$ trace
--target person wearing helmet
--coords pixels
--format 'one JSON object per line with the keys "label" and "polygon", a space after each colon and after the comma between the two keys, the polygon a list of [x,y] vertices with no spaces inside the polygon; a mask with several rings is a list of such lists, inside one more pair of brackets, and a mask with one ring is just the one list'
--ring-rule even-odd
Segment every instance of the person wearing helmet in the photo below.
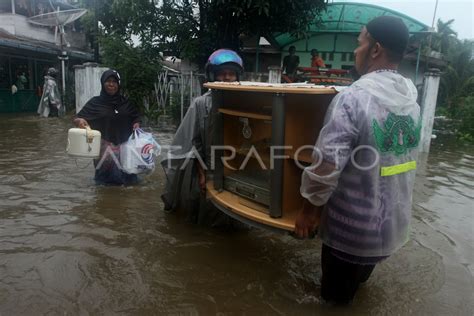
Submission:
{"label": "person wearing helmet", "polygon": [[44,78],[44,83],[42,96],[39,104],[37,112],[40,116],[44,117],[53,116],[63,116],[65,113],[65,108],[61,101],[61,97],[56,80],[58,72],[54,67],[49,68],[45,77]]}
{"label": "person wearing helmet", "polygon": [[212,53],[209,57],[205,67],[207,82],[219,81],[228,82],[239,81],[241,76],[243,72],[243,62],[240,56],[235,52],[231,50],[227,49],[219,49]]}
{"label": "person wearing helmet", "polygon": [[[205,202],[205,188],[206,180],[205,167],[208,159],[207,155],[210,137],[210,113],[212,105],[212,91],[208,91],[193,101],[176,132],[167,156],[161,163],[164,169],[167,179],[165,191],[161,197],[164,203],[164,210],[169,212],[178,210],[185,213],[185,217],[189,221],[214,227],[234,227],[240,224],[226,215]],[[218,81],[227,82],[239,81],[243,71],[243,63],[241,57],[234,51],[227,49],[219,49],[210,55],[205,67],[206,78],[208,82]]]}

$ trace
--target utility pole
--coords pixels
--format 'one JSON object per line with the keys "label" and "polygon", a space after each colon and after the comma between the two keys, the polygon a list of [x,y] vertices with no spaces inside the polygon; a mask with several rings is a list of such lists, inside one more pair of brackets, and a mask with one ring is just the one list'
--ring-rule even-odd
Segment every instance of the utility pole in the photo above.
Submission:
{"label": "utility pole", "polygon": [[431,30],[430,30],[431,32],[429,37],[428,50],[428,55],[426,61],[426,68],[428,71],[429,67],[429,63],[431,56],[431,52],[432,46],[431,48],[432,42],[432,36],[434,32],[434,26],[437,12],[438,4],[438,0],[436,0],[435,5],[435,7],[432,21]]}
{"label": "utility pole", "polygon": [[99,55],[99,36],[98,17],[97,18],[98,11],[98,5],[97,1],[99,0],[93,0],[94,2],[94,61],[97,63],[99,63],[100,56]]}

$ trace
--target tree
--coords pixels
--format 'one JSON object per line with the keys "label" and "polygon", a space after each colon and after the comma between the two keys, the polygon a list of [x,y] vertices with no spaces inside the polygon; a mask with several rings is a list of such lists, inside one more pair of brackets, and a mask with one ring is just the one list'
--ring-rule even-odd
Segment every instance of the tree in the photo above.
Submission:
{"label": "tree", "polygon": [[449,54],[448,50],[454,46],[458,40],[457,37],[457,33],[451,28],[455,20],[451,18],[448,22],[444,22],[440,19],[438,19],[437,24],[437,31],[434,35],[433,41],[431,46],[438,51],[444,54]]}
{"label": "tree", "polygon": [[[121,38],[125,41],[131,41],[132,36],[138,39],[142,48],[157,53],[162,50],[168,54],[183,58],[188,58],[202,66],[210,53],[215,49],[224,47],[233,49],[238,51],[241,47],[240,38],[244,35],[252,36],[256,35],[268,36],[275,32],[288,32],[294,34],[300,34],[305,32],[319,14],[325,8],[326,0],[159,0],[81,0],[82,5],[92,11],[85,19],[89,35],[96,44],[99,37],[113,35]],[[97,21],[100,27],[97,31]]]}
{"label": "tree", "polygon": [[441,106],[446,106],[453,116],[456,111],[456,107],[459,103],[459,99],[470,95],[474,95],[474,85],[472,84],[474,81],[474,61],[471,56],[472,52],[473,42],[467,40],[463,42],[460,41],[454,42],[449,46],[451,53],[447,56],[446,56],[449,62],[441,77],[439,98]]}
{"label": "tree", "polygon": [[307,30],[310,25],[325,7],[326,1],[321,0],[177,0],[163,0],[160,10],[160,43],[164,51],[179,57],[188,58],[202,66],[209,55],[213,50],[224,47],[239,51],[241,47],[240,39],[242,35],[255,36],[253,35],[268,36],[275,32],[301,33]]}
{"label": "tree", "polygon": [[83,0],[82,5],[90,11],[82,20],[89,38],[93,46],[100,44],[101,48],[101,61],[103,65],[116,69],[121,73],[123,80],[123,90],[129,97],[131,101],[141,107],[145,98],[150,102],[158,72],[161,67],[161,56],[158,47],[154,41],[157,36],[154,32],[159,29],[156,25],[158,9],[154,2],[149,0]]}
{"label": "tree", "polygon": [[[135,80],[132,70],[150,74],[159,68],[160,52],[196,62],[202,69],[210,53],[216,49],[225,47],[239,51],[241,47],[240,36],[268,36],[275,32],[299,33],[306,31],[325,6],[326,0],[81,0],[82,5],[91,11],[83,20],[93,46],[100,42],[103,60],[107,65],[115,67],[124,74],[124,83],[137,88],[145,83],[153,83],[156,77],[141,78],[140,84],[129,80]],[[127,89],[129,95],[136,94]],[[141,56],[138,60],[133,55]],[[133,70],[132,61],[136,63]]]}
{"label": "tree", "polygon": [[474,60],[472,55],[472,51],[474,46],[474,41],[466,40],[462,42],[458,40],[451,42],[448,48],[449,54],[446,56],[449,62],[441,77],[439,95],[440,110],[444,109],[445,113],[450,117],[455,119],[459,122],[457,127],[459,135],[464,139],[474,142]]}
{"label": "tree", "polygon": [[116,35],[103,36],[100,41],[102,49],[103,64],[114,69],[118,70],[121,75],[123,84],[122,87],[124,91],[133,103],[141,107],[144,101],[148,103],[153,103],[152,93],[154,90],[154,84],[156,81],[160,67],[161,55],[155,55],[146,50],[141,47],[135,47],[129,43],[123,41],[121,37]]}

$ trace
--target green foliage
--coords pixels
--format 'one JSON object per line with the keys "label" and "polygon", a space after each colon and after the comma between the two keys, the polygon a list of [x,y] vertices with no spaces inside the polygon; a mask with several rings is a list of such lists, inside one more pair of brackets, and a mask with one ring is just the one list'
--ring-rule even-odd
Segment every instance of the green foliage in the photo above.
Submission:
{"label": "green foliage", "polygon": [[460,103],[460,99],[472,95],[474,92],[474,61],[471,56],[472,49],[474,42],[470,41],[459,42],[459,41],[452,45],[456,46],[452,48],[452,53],[448,57],[449,61],[448,66],[444,70],[440,81],[439,104],[447,108],[451,116],[455,116],[458,110],[457,108]]}
{"label": "green foliage", "polygon": [[89,10],[87,15],[81,20],[92,45],[97,42],[100,44],[101,62],[104,66],[118,70],[122,77],[122,87],[125,94],[143,111],[145,101],[150,104],[154,101],[151,96],[154,89],[153,85],[157,78],[157,74],[161,67],[161,59],[158,48],[153,41],[155,37],[157,8],[153,1],[147,0],[82,0],[81,4]]}
{"label": "green foliage", "polygon": [[104,65],[118,70],[122,77],[122,85],[124,92],[130,99],[136,105],[143,109],[143,103],[146,98],[150,104],[154,101],[150,97],[154,88],[154,83],[156,80],[158,71],[160,70],[160,59],[159,55],[150,54],[144,49],[140,47],[134,47],[129,43],[125,42],[120,36],[114,35],[102,36],[100,40],[103,56],[103,63]]}
{"label": "green foliage", "polygon": [[241,47],[240,39],[242,35],[253,36],[268,36],[276,32],[300,33],[306,31],[309,26],[324,8],[326,1],[322,0],[193,0],[163,0],[160,9],[160,43],[164,50],[175,56],[188,58],[202,66],[211,52],[219,48],[230,48],[238,51]]}
{"label": "green foliage", "polygon": [[[181,120],[181,94],[177,92],[173,92],[170,97],[170,107],[171,111],[169,114],[171,115],[173,123],[178,125]],[[183,113],[186,113],[188,106],[191,102],[189,93],[185,92],[183,99],[183,104],[184,106]]]}
{"label": "green foliage", "polygon": [[[107,66],[115,68],[122,74],[125,91],[133,102],[142,106],[144,98],[148,98],[148,104],[152,103],[150,97],[160,64],[160,52],[182,58],[186,58],[198,64],[202,69],[210,53],[216,49],[224,47],[239,50],[241,45],[240,40],[241,36],[266,36],[278,32],[302,33],[306,30],[326,4],[326,0],[147,0],[81,0],[81,4],[89,10],[88,15],[84,17],[83,22],[92,46],[100,42],[101,61]],[[152,117],[157,114],[148,110],[148,114]]]}
{"label": "green foliage", "polygon": [[455,20],[454,19],[444,22],[440,19],[438,19],[437,24],[437,32],[433,35],[431,47],[435,50],[440,52],[444,54],[448,54],[448,53],[453,47],[456,43],[458,41],[457,37],[457,33],[451,28]]}
{"label": "green foliage", "polygon": [[435,116],[450,116],[450,114],[447,109],[448,108],[444,107],[437,106],[435,110]]}
{"label": "green foliage", "polygon": [[174,124],[175,123],[176,124],[180,122],[181,118],[180,94],[176,92],[173,92],[170,97],[170,102],[171,108],[170,106],[171,112],[170,114],[171,116]]}
{"label": "green foliage", "polygon": [[146,107],[143,111],[143,114],[144,116],[147,120],[150,125],[150,123],[153,125],[158,123],[158,121],[159,117],[163,114],[161,109],[159,107],[158,103],[154,102],[155,103],[150,104],[147,110]]}
{"label": "green foliage", "polygon": [[95,25],[95,18],[100,24],[99,34],[113,34],[129,41],[134,34],[145,46],[153,45],[156,35],[158,21],[157,20],[158,9],[155,2],[159,1],[147,0],[82,0],[81,5],[89,10],[88,14],[84,20],[86,27],[90,34],[94,33]]}
{"label": "green foliage", "polygon": [[437,32],[433,35],[431,45],[432,49],[443,53],[448,63],[441,76],[438,98],[438,107],[436,111],[437,115],[445,115],[457,122],[456,126],[459,138],[465,141],[473,141],[474,135],[474,60],[472,54],[474,46],[474,41],[470,40],[466,40],[462,41],[457,38],[457,33],[452,29],[453,19],[446,22],[439,19],[437,25]]}
{"label": "green foliage", "polygon": [[457,113],[457,118],[459,119],[460,123],[458,127],[458,130],[460,138],[466,141],[474,142],[474,95],[463,98],[461,98],[460,101],[459,109]]}
{"label": "green foliage", "polygon": [[460,140],[464,142],[474,143],[474,136],[471,134],[458,133],[460,134],[458,136],[459,140]]}

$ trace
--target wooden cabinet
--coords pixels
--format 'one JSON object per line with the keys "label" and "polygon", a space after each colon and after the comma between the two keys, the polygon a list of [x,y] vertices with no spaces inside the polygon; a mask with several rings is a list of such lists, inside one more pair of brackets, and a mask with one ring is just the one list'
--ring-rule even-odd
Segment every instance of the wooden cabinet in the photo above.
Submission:
{"label": "wooden cabinet", "polygon": [[312,147],[316,142],[328,105],[336,93],[335,89],[311,87],[299,87],[284,85],[253,85],[249,83],[207,83],[206,87],[212,89],[213,105],[211,113],[212,131],[211,170],[207,181],[208,197],[216,207],[231,216],[252,225],[288,231],[293,231],[296,213],[302,205],[303,199],[299,192],[302,169],[311,163]]}

